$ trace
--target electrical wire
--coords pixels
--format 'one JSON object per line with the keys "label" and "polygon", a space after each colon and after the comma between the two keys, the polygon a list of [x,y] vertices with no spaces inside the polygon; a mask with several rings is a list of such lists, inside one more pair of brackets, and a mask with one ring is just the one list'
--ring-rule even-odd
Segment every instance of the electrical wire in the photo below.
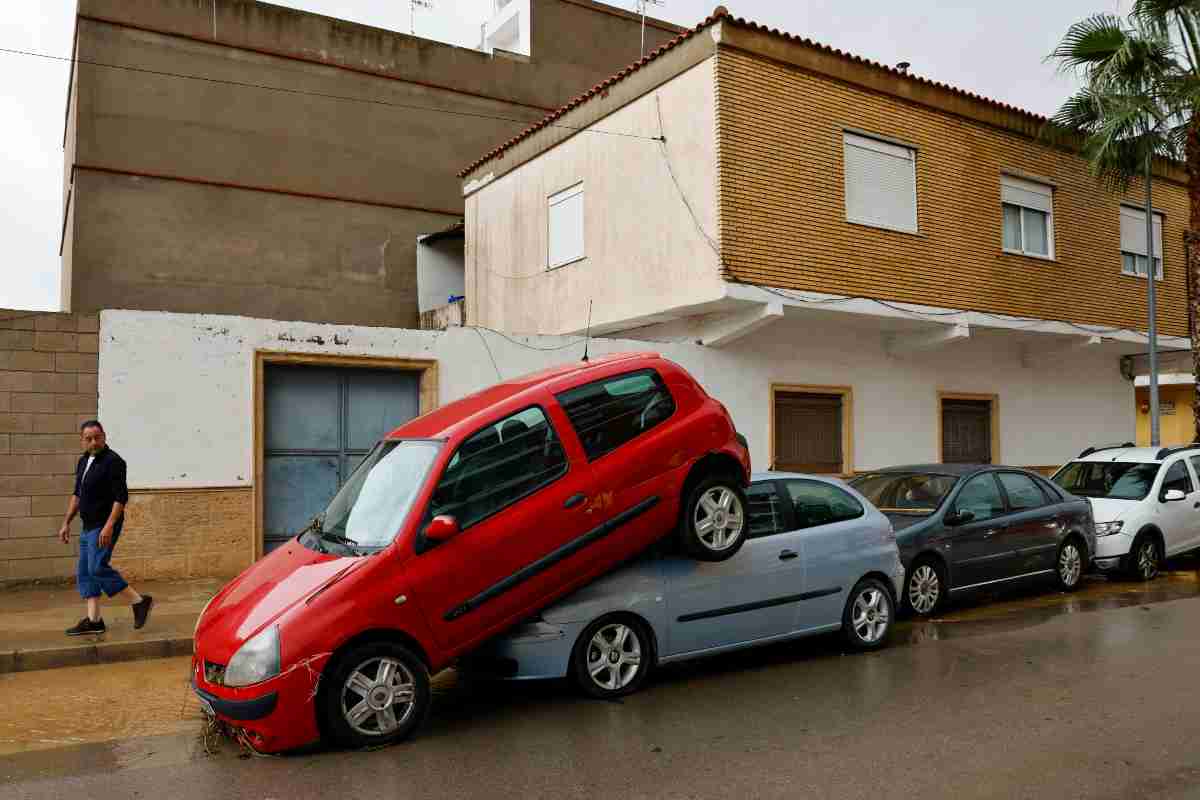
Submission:
{"label": "electrical wire", "polygon": [[498,380],[502,382],[503,378],[497,363],[489,345],[478,327],[474,327],[473,329],[483,345],[496,372]]}
{"label": "electrical wire", "polygon": [[580,344],[586,341],[588,337],[581,337],[567,343],[558,345],[542,347],[521,342],[511,337],[500,331],[483,326],[472,325],[465,327],[469,327],[487,331],[501,337],[513,344],[529,350],[546,352],[566,349]]}
{"label": "electrical wire", "polygon": [[[279,92],[288,94],[395,108],[514,123],[526,127],[537,124],[538,120],[513,118],[487,114],[444,109],[335,94],[310,91],[258,83],[225,79],[132,66],[59,56],[33,51],[10,48],[0,48],[0,53],[58,61],[74,65],[78,64],[150,75],[205,82],[214,84]],[[656,137],[576,126],[549,123],[542,127],[570,130],[575,132],[596,134],[650,141],[657,141]]]}

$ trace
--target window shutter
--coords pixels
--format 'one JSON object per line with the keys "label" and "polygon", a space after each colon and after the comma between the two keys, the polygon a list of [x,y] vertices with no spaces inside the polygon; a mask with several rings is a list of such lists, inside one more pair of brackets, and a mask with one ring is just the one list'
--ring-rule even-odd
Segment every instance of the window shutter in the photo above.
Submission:
{"label": "window shutter", "polygon": [[[1120,209],[1120,220],[1121,250],[1143,256],[1147,255],[1146,239],[1145,215],[1144,210],[1122,205]],[[1162,214],[1154,213],[1154,236],[1155,258],[1162,259],[1163,255],[1162,246]]]}
{"label": "window shutter", "polygon": [[1002,202],[1048,213],[1052,212],[1052,187],[1006,175],[1001,175],[1001,182]]}
{"label": "window shutter", "polygon": [[917,232],[915,154],[912,149],[846,132],[844,136],[846,220],[886,228],[911,232]]}
{"label": "window shutter", "polygon": [[585,255],[584,240],[584,201],[583,184],[581,183],[551,196],[548,200],[548,267],[556,267],[581,258]]}

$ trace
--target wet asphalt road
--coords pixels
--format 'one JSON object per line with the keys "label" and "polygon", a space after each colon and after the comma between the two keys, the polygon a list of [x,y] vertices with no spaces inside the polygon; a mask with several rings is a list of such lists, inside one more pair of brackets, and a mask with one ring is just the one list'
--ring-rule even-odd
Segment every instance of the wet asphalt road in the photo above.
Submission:
{"label": "wet asphalt road", "polygon": [[972,600],[936,622],[902,622],[892,647],[871,655],[844,655],[835,636],[790,643],[663,669],[642,692],[616,704],[580,699],[559,682],[477,687],[440,675],[432,718],[418,737],[406,744],[372,752],[313,751],[282,757],[246,757],[233,743],[204,739],[202,719],[186,688],[187,659],[0,675],[0,797],[306,798],[320,796],[410,798],[488,797],[755,798],[820,796],[841,798],[1200,797],[1200,561],[1184,560],[1168,576],[1148,585],[1092,580],[1074,596],[1035,587]]}

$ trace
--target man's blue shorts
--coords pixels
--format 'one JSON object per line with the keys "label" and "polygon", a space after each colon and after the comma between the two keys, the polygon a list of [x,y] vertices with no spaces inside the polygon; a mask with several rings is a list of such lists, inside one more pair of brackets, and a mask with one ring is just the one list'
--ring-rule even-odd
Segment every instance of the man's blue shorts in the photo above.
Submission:
{"label": "man's blue shorts", "polygon": [[126,588],[128,584],[117,570],[110,566],[110,560],[119,536],[115,535],[107,548],[101,548],[98,542],[101,528],[82,531],[80,539],[79,558],[77,570],[77,584],[80,595],[85,599],[99,597],[102,592],[110,598]]}

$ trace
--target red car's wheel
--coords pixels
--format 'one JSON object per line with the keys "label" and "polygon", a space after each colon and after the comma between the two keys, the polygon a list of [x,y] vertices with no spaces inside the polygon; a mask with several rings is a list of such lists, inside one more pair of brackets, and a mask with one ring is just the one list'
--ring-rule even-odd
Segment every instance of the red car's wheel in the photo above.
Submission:
{"label": "red car's wheel", "polygon": [[431,703],[430,679],[425,664],[405,647],[391,642],[371,642],[354,648],[339,657],[322,678],[329,682],[323,686],[321,696],[327,729],[343,746],[354,747],[386,745],[405,739],[423,722]]}
{"label": "red car's wheel", "polygon": [[744,543],[748,526],[748,504],[744,490],[735,480],[723,475],[707,477],[691,488],[685,500],[680,521],[680,537],[684,550],[695,559],[710,561],[723,561],[735,555]]}

